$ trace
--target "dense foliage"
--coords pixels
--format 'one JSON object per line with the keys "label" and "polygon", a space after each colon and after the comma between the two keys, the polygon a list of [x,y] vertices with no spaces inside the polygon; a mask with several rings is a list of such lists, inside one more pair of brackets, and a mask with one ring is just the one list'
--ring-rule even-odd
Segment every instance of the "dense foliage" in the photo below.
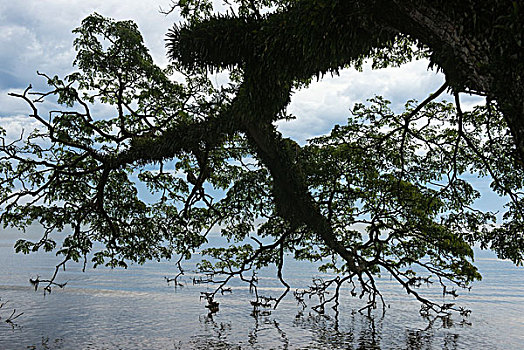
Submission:
{"label": "dense foliage", "polygon": [[[257,280],[252,271],[273,264],[285,290],[276,303],[290,290],[281,273],[286,257],[322,262],[321,270],[339,276],[316,287],[317,291],[335,287],[337,297],[342,283],[350,283],[354,294],[367,299],[366,309],[375,308],[381,295],[375,283],[376,276],[386,271],[428,308],[443,312],[452,305],[437,305],[415,291],[420,284],[436,279],[446,293],[456,295],[455,287],[466,287],[480,276],[473,263],[473,244],[495,250],[500,256],[521,264],[524,252],[522,193],[524,175],[521,121],[522,113],[522,76],[521,9],[519,3],[496,1],[474,7],[469,3],[390,1],[237,1],[237,7],[226,15],[213,15],[210,2],[198,0],[174,2],[188,21],[168,33],[168,49],[173,65],[163,70],[154,64],[134,23],[113,21],[96,14],[89,16],[76,31],[77,71],[62,79],[43,74],[51,88],[48,92],[11,93],[27,102],[40,128],[17,140],[7,140],[3,129],[0,150],[0,222],[23,229],[36,220],[45,228],[39,241],[18,240],[15,249],[20,252],[56,250],[64,259],[46,285],[48,292],[55,281],[57,270],[70,260],[125,267],[129,263],[177,256],[184,260],[205,243],[210,230],[218,230],[232,245],[206,249],[209,260],[201,263],[201,270],[219,277],[221,287],[236,276],[254,286]],[[445,73],[448,82],[422,103],[407,100],[404,113],[394,113],[385,99],[377,97],[354,107],[348,123],[302,146],[278,133],[274,121],[290,118],[285,111],[292,89],[307,84],[311,78],[352,65],[358,67],[369,58],[376,68],[399,64],[424,56]],[[479,193],[467,179],[469,173],[489,178],[492,189],[509,200],[503,222],[496,224],[494,214],[473,208]],[[486,105],[467,112],[460,108],[460,92],[486,94]],[[208,79],[208,70],[230,70],[231,85],[216,88]],[[43,117],[36,104],[53,96],[62,108]],[[446,89],[455,97],[454,103],[434,101]],[[112,111],[113,115],[96,115],[92,110]]]}

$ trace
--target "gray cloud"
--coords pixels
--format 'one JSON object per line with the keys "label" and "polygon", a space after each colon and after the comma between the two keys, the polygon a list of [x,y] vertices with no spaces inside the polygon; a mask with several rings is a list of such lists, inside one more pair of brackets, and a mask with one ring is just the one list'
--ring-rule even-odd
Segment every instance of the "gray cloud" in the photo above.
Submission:
{"label": "gray cloud", "polygon": [[38,84],[35,74],[36,70],[42,71],[52,75],[56,74],[61,75],[67,74],[73,70],[72,65],[75,53],[72,47],[74,36],[71,31],[80,25],[82,19],[94,12],[119,20],[133,19],[138,24],[147,45],[156,61],[163,65],[167,64],[164,45],[165,34],[170,26],[179,19],[175,15],[165,16],[158,11],[160,5],[165,6],[170,3],[166,0],[148,1],[133,0],[127,1],[104,1],[100,0],[82,1],[75,0],[67,1],[52,0],[48,1],[22,1],[0,0],[0,60],[3,64],[0,73],[0,87],[5,88],[9,87],[20,88],[33,81]]}
{"label": "gray cloud", "polygon": [[117,0],[92,0],[88,1],[70,0],[52,0],[42,1],[30,0],[22,1],[0,0],[0,124],[12,135],[18,134],[23,126],[26,131],[34,124],[27,117],[28,110],[27,105],[18,99],[8,96],[7,92],[24,90],[30,83],[36,90],[46,90],[45,80],[35,74],[37,70],[47,74],[63,76],[75,70],[72,66],[75,55],[72,30],[80,25],[83,18],[94,12],[119,20],[131,19],[136,22],[155,61],[163,67],[167,64],[164,43],[165,34],[171,25],[179,20],[176,15],[165,16],[159,12],[159,6],[168,6],[169,0],[144,1],[140,0],[121,1]]}

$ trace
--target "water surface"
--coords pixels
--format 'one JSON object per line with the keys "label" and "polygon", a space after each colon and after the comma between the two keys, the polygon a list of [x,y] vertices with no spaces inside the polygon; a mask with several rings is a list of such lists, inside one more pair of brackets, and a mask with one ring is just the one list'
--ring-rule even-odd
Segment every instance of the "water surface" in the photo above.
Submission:
{"label": "water surface", "polygon": [[[457,315],[447,321],[437,320],[429,327],[428,321],[418,315],[419,304],[399,289],[396,283],[385,276],[380,281],[380,287],[390,307],[383,316],[379,311],[370,318],[355,312],[363,303],[344,294],[338,319],[331,312],[329,319],[309,309],[301,310],[290,292],[276,310],[265,316],[253,316],[249,301],[253,299],[246,285],[234,280],[231,285],[233,293],[217,296],[221,310],[210,317],[199,296],[201,291],[211,290],[212,286],[191,284],[191,266],[186,264],[187,273],[183,280],[185,286],[177,289],[165,282],[164,276],[172,276],[177,272],[173,262],[154,262],[141,266],[131,266],[128,270],[99,268],[82,273],[79,265],[69,265],[67,270],[59,274],[59,280],[69,282],[64,289],[54,288],[52,293],[44,296],[42,291],[35,292],[27,280],[38,275],[46,278],[51,275],[58,258],[50,254],[38,253],[25,256],[13,253],[13,234],[4,233],[0,240],[0,298],[8,303],[0,311],[3,320],[14,310],[25,313],[16,320],[18,325],[15,329],[0,321],[0,349],[301,349],[522,349],[524,342],[524,269],[509,262],[487,257],[477,259],[477,264],[484,277],[483,281],[475,284],[470,292],[465,291],[455,302],[472,310],[472,314],[465,320]],[[313,265],[288,259],[283,275],[293,288],[305,288],[316,273]],[[260,275],[260,294],[277,296],[283,289],[273,272],[267,271]]]}

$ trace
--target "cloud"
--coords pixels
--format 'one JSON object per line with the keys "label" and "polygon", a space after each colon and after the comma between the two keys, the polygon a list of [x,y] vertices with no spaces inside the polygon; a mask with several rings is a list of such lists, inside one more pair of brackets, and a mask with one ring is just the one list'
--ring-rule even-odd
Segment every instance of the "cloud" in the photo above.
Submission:
{"label": "cloud", "polygon": [[0,117],[0,126],[7,131],[5,139],[6,144],[10,143],[21,138],[22,137],[26,138],[34,129],[39,127],[39,123],[32,119],[24,115],[16,115],[8,117]]}
{"label": "cloud", "polygon": [[83,18],[94,12],[119,20],[133,19],[137,23],[154,58],[158,63],[165,66],[167,62],[164,45],[165,33],[174,22],[178,21],[178,17],[174,15],[166,16],[159,12],[159,6],[165,6],[169,4],[168,0],[147,1],[137,0],[122,1],[96,0],[85,1],[71,0],[25,1],[0,0],[0,60],[2,64],[0,71],[0,88],[23,88],[30,83],[37,84],[44,84],[35,75],[36,70],[42,71],[52,75],[57,74],[61,76],[71,72],[75,53],[72,45],[74,38],[72,30],[80,25]]}
{"label": "cloud", "polygon": [[[23,125],[26,130],[31,126],[22,120],[30,120],[27,116],[29,110],[27,104],[20,100],[7,95],[8,92],[21,91],[31,84],[36,91],[43,91],[47,89],[46,80],[36,75],[37,70],[52,76],[57,75],[62,77],[76,70],[72,65],[76,53],[73,47],[74,36],[72,30],[80,26],[82,19],[94,12],[119,20],[133,20],[137,23],[151,54],[157,63],[162,66],[167,65],[164,44],[165,34],[172,25],[180,19],[175,15],[165,16],[159,12],[159,6],[169,6],[169,0],[144,1],[140,0],[129,0],[125,2],[114,0],[94,0],[86,1],[72,0],[22,1],[0,0],[0,82],[0,125],[8,130],[9,135],[19,134]],[[43,116],[51,108],[50,104],[39,105]],[[93,112],[105,112],[107,108],[97,106]]]}
{"label": "cloud", "polygon": [[7,94],[10,92],[22,93],[24,91],[21,89],[14,89],[10,88],[8,89],[0,89],[0,118],[15,115],[28,114],[29,111],[25,102],[21,99],[10,96]]}
{"label": "cloud", "polygon": [[[43,56],[43,50],[41,44],[31,30],[23,25],[7,24],[0,25],[0,47],[2,48],[0,52],[0,59],[3,63],[0,69],[0,88],[6,88],[10,87],[19,88],[28,83],[26,81],[29,77],[29,70],[27,66],[32,62],[36,61]],[[34,73],[34,68],[31,74]]]}
{"label": "cloud", "polygon": [[386,68],[373,71],[368,63],[362,72],[352,69],[341,70],[339,76],[327,76],[317,82],[313,82],[310,86],[295,93],[288,108],[289,112],[295,115],[298,119],[288,122],[279,122],[279,129],[284,135],[296,139],[301,143],[312,137],[328,133],[335,124],[342,124],[346,122],[354,103],[363,102],[377,95],[382,96],[392,102],[392,108],[397,112],[402,111],[406,101],[410,99],[423,100],[431,93],[438,89],[444,82],[444,75],[427,70],[428,62],[424,60],[412,62],[397,68]]}

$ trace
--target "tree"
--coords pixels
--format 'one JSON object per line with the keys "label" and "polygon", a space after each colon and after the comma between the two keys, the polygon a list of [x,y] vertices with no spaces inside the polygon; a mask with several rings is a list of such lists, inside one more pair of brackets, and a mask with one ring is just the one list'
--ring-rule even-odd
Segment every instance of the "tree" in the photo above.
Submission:
{"label": "tree", "polygon": [[[238,13],[213,16],[208,1],[191,0],[172,3],[186,15],[187,23],[168,32],[168,49],[173,65],[163,70],[153,64],[136,26],[131,21],[115,22],[95,14],[86,18],[76,31],[77,71],[62,79],[43,74],[52,90],[33,94],[30,87],[21,94],[11,93],[27,102],[42,129],[9,143],[4,136],[0,152],[2,222],[22,229],[37,219],[45,229],[39,242],[17,241],[16,251],[56,250],[65,257],[45,286],[49,292],[59,269],[69,260],[86,262],[89,253],[95,265],[126,266],[129,261],[142,263],[149,259],[172,258],[186,259],[206,241],[206,235],[216,226],[232,245],[226,248],[210,248],[205,251],[212,259],[202,262],[200,269],[222,278],[216,292],[235,276],[256,287],[255,270],[273,264],[286,291],[281,296],[265,299],[257,295],[256,304],[281,300],[290,288],[281,273],[286,257],[322,262],[321,270],[338,274],[335,279],[318,282],[308,291],[323,294],[317,310],[322,311],[328,302],[337,302],[341,284],[353,285],[352,293],[366,299],[365,310],[374,309],[381,294],[374,281],[380,272],[387,272],[422,303],[424,310],[449,311],[451,304],[439,305],[418,293],[416,288],[434,276],[446,294],[456,295],[455,287],[466,287],[481,276],[473,264],[473,244],[495,250],[500,256],[521,264],[524,250],[522,203],[523,157],[522,111],[521,8],[518,2],[463,3],[394,1],[238,1]],[[334,126],[331,133],[302,146],[278,133],[273,122],[290,117],[285,110],[293,87],[307,85],[311,78],[371,59],[376,67],[403,63],[419,56],[428,56],[431,64],[446,73],[447,83],[423,102],[408,101],[404,112],[396,115],[389,107],[389,101],[379,97],[355,106],[346,126]],[[494,213],[482,212],[472,206],[479,193],[463,176],[469,172],[491,177],[493,191],[510,198],[503,224],[495,224]],[[459,95],[464,92],[487,95],[486,105],[462,112]],[[231,84],[224,88],[214,88],[207,78],[207,70],[230,69]],[[55,95],[62,108],[43,118],[36,103]],[[114,107],[115,116],[102,118],[91,113],[95,101]],[[434,101],[446,89],[455,96],[455,104]],[[69,233],[59,248],[51,234],[57,230]],[[146,202],[139,195],[140,181],[154,196]],[[176,82],[170,77],[175,72],[183,73],[186,81]],[[334,298],[326,299],[323,293],[329,288],[335,288]],[[102,249],[94,249],[95,241],[104,244]]]}

